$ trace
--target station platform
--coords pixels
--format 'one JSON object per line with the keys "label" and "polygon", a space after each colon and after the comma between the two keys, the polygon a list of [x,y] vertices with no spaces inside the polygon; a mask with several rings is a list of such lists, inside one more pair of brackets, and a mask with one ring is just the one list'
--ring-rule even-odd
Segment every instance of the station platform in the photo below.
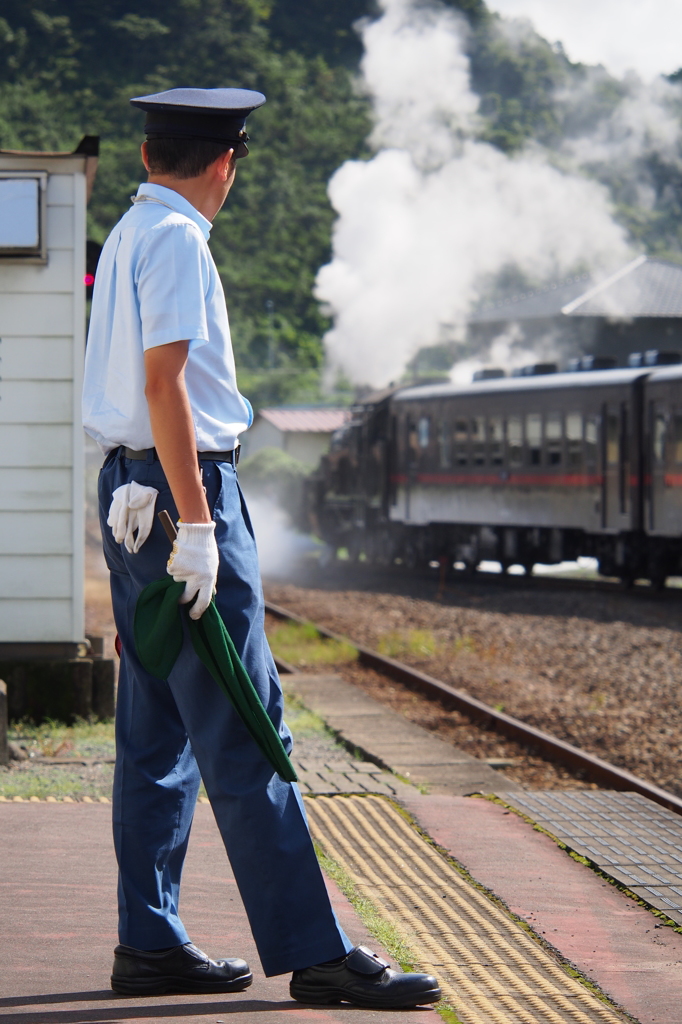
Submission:
{"label": "station platform", "polygon": [[[395,1024],[395,1013],[353,1008],[347,1005],[311,1009],[289,999],[289,976],[264,979],[242,905],[210,807],[197,805],[183,880],[182,915],[194,942],[212,956],[244,956],[253,968],[254,984],[243,993],[225,996],[165,996],[130,998],[115,995],[109,985],[116,935],[116,867],[111,839],[111,807],[99,804],[28,802],[0,804],[0,1020],[4,1024],[110,1024],[133,1021],[137,1024],[253,1024],[257,1021],[276,1024],[311,1021],[327,1024]],[[332,901],[344,929],[357,940],[386,955],[334,883],[328,880]],[[414,1024],[440,1020],[431,1008],[400,1012],[401,1023]]]}
{"label": "station platform", "polygon": [[[298,764],[312,833],[355,905],[328,879],[334,906],[349,936],[386,954],[354,909],[372,907],[387,942],[399,939],[405,959],[440,978],[448,1008],[440,1009],[450,1024],[677,1024],[682,1020],[682,934],[675,930],[678,862],[682,863],[682,820],[639,797],[595,791],[536,793],[508,784],[497,772],[396,716],[333,676],[297,676],[283,682],[366,759],[359,759],[337,747],[332,759]],[[110,836],[110,806],[90,803],[0,802],[0,1021],[4,1024],[105,1024],[122,1021],[221,1024],[266,1020],[270,1024],[292,1021],[394,1023],[396,1013],[340,1006],[310,1008],[289,1000],[287,976],[266,980],[260,970],[246,919],[209,805],[197,806],[183,884],[183,917],[195,942],[213,956],[245,955],[254,968],[253,988],[233,996],[120,998],[108,989],[113,947],[116,943],[115,864]],[[437,1021],[438,1009],[427,1007],[399,1013],[401,1022]],[[656,898],[667,916],[654,912]]]}
{"label": "station platform", "polygon": [[[556,964],[579,975],[617,1007],[642,1024],[678,1024],[682,1019],[682,936],[673,926],[682,924],[682,818],[638,795],[597,790],[527,792],[509,779],[397,714],[336,675],[283,675],[284,686],[324,719],[343,743],[387,770],[379,779],[394,790],[394,799],[424,836],[470,880],[530,931]],[[401,926],[423,952],[421,964],[442,977],[447,994],[461,1021],[506,1021],[584,1020],[586,1012],[608,1021],[613,1009],[590,1006],[561,1007],[561,990],[546,994],[548,1001],[536,1006],[523,989],[524,978],[509,979],[496,947],[461,947],[462,921],[432,911],[449,898],[437,889],[455,885],[452,873],[446,882],[425,878],[418,855],[412,869],[422,907],[416,919],[401,918]],[[313,786],[319,800],[310,802],[311,825],[324,847],[323,799],[340,790],[340,775],[331,778],[319,769]],[[346,845],[345,855],[340,848],[348,829],[348,810],[335,838],[327,832],[330,856],[341,858],[362,886],[364,871]],[[464,985],[461,968],[471,971],[467,980],[475,982],[477,998],[494,996],[496,980],[518,995],[517,1001],[498,995],[479,1012],[473,990]],[[365,836],[366,848],[379,849],[391,830],[376,826],[376,813]],[[383,853],[390,875],[400,870],[395,861],[396,845]],[[398,917],[402,912],[384,886],[382,901]],[[483,963],[494,973],[502,965],[500,978],[479,974]],[[442,956],[442,948],[458,951],[456,964]],[[359,792],[347,771],[346,793]],[[440,954],[428,944],[443,936]],[[538,975],[534,977],[535,994],[543,991]]]}

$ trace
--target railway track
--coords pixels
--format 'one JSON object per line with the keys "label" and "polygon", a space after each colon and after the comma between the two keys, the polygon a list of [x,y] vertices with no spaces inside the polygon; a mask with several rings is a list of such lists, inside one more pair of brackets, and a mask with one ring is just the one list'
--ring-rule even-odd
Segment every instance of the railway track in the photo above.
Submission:
{"label": "railway track", "polygon": [[335,569],[340,576],[351,577],[355,574],[375,574],[388,579],[416,577],[423,582],[427,581],[436,584],[442,590],[462,584],[468,584],[523,590],[530,587],[541,591],[594,592],[608,594],[622,594],[644,600],[682,602],[682,585],[653,586],[647,581],[625,582],[617,579],[569,577],[549,573],[535,574],[513,574],[481,570],[474,571],[452,570],[444,575],[434,568],[427,568],[407,571],[403,566],[380,567],[370,563],[336,562]]}
{"label": "railway track", "polygon": [[[682,799],[639,777],[577,747],[488,705],[440,680],[371,649],[358,644],[322,626],[312,623],[319,636],[349,644],[357,651],[359,663],[384,675],[431,699],[437,700],[460,712],[473,721],[538,752],[549,761],[582,773],[585,779],[607,788],[638,793],[668,809],[682,815]],[[310,621],[272,602],[265,601],[266,612],[278,619],[303,624]],[[277,668],[284,673],[293,673],[298,670],[284,660],[276,658]]]}

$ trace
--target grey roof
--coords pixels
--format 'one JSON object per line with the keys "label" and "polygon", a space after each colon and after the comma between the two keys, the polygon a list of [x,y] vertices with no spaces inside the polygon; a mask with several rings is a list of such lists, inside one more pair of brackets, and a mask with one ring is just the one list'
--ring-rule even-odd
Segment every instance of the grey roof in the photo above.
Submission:
{"label": "grey roof", "polygon": [[561,311],[566,315],[577,316],[609,317],[628,319],[639,317],[682,317],[682,266],[644,256],[640,256],[608,278],[566,304]]}
{"label": "grey roof", "polygon": [[561,315],[562,307],[584,293],[592,283],[592,279],[588,274],[549,286],[541,291],[523,294],[512,299],[478,310],[469,317],[469,323],[491,323],[505,321],[552,318]]}
{"label": "grey roof", "polygon": [[475,312],[469,318],[469,323],[476,324],[553,318],[565,315],[630,319],[638,317],[682,317],[682,266],[642,255],[597,284],[587,275],[554,285],[541,291],[526,294]]}

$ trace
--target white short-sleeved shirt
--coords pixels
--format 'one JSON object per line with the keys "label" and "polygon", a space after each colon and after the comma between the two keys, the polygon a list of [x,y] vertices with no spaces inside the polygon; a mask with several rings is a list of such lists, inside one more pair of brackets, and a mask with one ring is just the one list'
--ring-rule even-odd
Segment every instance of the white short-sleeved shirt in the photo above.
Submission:
{"label": "white short-sleeved shirt", "polygon": [[250,426],[253,416],[249,402],[238,393],[229,325],[223,289],[207,242],[212,224],[180,194],[163,186],[148,183],[140,186],[133,207],[124,215],[104,244],[97,269],[86,353],[83,398],[83,427],[107,451],[122,444],[137,451],[154,445],[145,393],[144,350],[182,340],[190,340],[185,380],[194,421],[198,451],[227,451],[237,446],[239,434]]}

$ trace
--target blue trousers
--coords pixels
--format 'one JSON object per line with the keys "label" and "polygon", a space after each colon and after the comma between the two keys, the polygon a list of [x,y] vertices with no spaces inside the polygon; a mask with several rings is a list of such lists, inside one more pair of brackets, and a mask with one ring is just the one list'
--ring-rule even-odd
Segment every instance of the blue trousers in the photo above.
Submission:
{"label": "blue trousers", "polygon": [[[199,786],[202,778],[244,903],[265,975],[273,976],[341,956],[353,947],[333,913],[314,851],[298,786],[283,781],[273,771],[229,702],[197,657],[187,636],[168,682],[146,673],[135,654],[133,620],[137,596],[148,583],[164,577],[171,545],[157,518],[149,538],[136,555],[116,543],[106,520],[114,489],[133,480],[158,489],[156,510],[167,509],[176,522],[177,511],[159,461],[129,461],[118,448],[108,455],[99,477],[100,516],[105,556],[110,572],[114,616],[122,647],[116,715],[117,756],[113,797],[113,830],[119,869],[119,936],[122,943],[143,950],[161,949],[190,941],[178,911],[181,876]],[[215,524],[220,557],[216,602],[237,650],[288,751],[293,743],[283,720],[282,690],[264,632],[263,598],[253,531],[232,464],[202,462],[204,486]]]}

